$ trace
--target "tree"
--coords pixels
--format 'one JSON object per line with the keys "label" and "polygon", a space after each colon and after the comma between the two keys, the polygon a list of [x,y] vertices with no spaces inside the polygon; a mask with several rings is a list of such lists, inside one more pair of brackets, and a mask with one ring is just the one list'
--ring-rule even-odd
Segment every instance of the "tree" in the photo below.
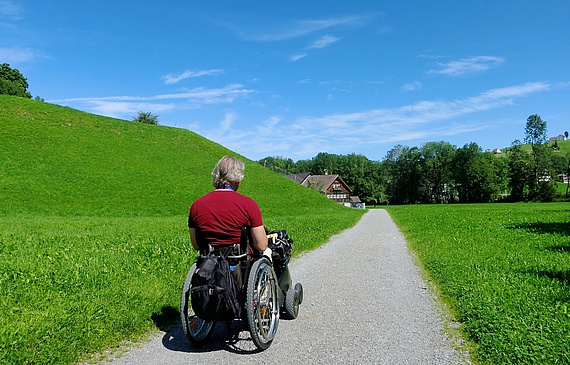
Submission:
{"label": "tree", "polygon": [[547,135],[547,122],[542,120],[540,116],[535,114],[528,117],[525,129],[525,142],[531,144],[533,160],[532,171],[532,179],[529,183],[529,191],[532,199],[538,199],[543,200],[545,193],[553,190],[542,185],[550,185],[551,177],[551,160],[550,155],[553,151],[548,148],[546,144],[548,140]]}
{"label": "tree", "polygon": [[340,166],[339,161],[339,157],[338,155],[321,152],[316,155],[313,159],[313,166],[312,173],[319,175],[324,174],[334,174],[339,173],[339,168]]}
{"label": "tree", "polygon": [[476,162],[477,157],[483,150],[474,142],[465,145],[461,148],[457,149],[453,161],[453,175],[458,195],[459,203],[467,203],[474,202],[472,195],[474,182],[472,175],[472,171]]}
{"label": "tree", "polygon": [[449,143],[441,141],[442,142],[428,142],[421,148],[421,152],[423,160],[423,171],[421,183],[423,202],[431,202],[440,203],[449,202],[453,200],[455,193],[453,187],[453,183],[451,166],[455,153],[455,147]]}
{"label": "tree", "polygon": [[268,156],[268,157],[258,161],[258,163],[271,170],[284,175],[288,174],[293,173],[295,164],[292,159],[279,156],[277,157],[272,157]]}
{"label": "tree", "polygon": [[137,117],[133,118],[132,122],[137,122],[145,124],[157,125],[159,124],[158,119],[158,115],[153,115],[152,113],[148,112],[139,112]]}
{"label": "tree", "polygon": [[382,166],[380,163],[371,161],[363,155],[350,154],[338,156],[338,170],[334,172],[339,174],[352,190],[352,194],[358,196],[363,201],[369,204],[377,204],[384,201],[384,185],[382,179]]}
{"label": "tree", "polygon": [[528,187],[531,167],[530,157],[526,152],[522,150],[522,145],[520,140],[515,140],[512,144],[508,151],[507,160],[508,158],[508,177],[509,179],[508,186],[511,190],[510,198],[514,201],[521,201],[525,199],[527,187]]}
{"label": "tree", "polygon": [[420,150],[416,147],[405,147],[401,145],[397,145],[391,150],[387,154],[383,162],[384,169],[383,174],[386,187],[386,200],[391,204],[412,204],[421,202],[420,182],[422,174],[422,158]]}
{"label": "tree", "polygon": [[9,64],[3,63],[0,67],[0,94],[10,95],[15,96],[29,98],[33,97],[27,90],[29,86],[26,78],[22,75],[18,69],[12,69]]}

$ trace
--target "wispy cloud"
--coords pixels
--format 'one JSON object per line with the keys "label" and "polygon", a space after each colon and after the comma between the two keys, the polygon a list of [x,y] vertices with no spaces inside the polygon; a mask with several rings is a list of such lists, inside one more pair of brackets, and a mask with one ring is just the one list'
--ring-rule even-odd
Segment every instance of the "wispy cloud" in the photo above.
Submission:
{"label": "wispy cloud", "polygon": [[505,58],[490,56],[477,56],[475,57],[467,58],[449,62],[447,63],[439,63],[440,69],[434,70],[430,70],[429,73],[452,75],[452,76],[486,71],[503,63]]}
{"label": "wispy cloud", "polygon": [[374,16],[370,15],[352,15],[349,16],[333,18],[310,20],[302,20],[296,21],[286,24],[282,24],[272,27],[272,29],[261,32],[257,31],[253,34],[243,36],[245,39],[255,41],[278,41],[306,35],[319,31],[340,26],[353,26],[365,24]]}
{"label": "wispy cloud", "polygon": [[402,91],[407,92],[418,90],[422,88],[422,84],[420,82],[416,81],[411,83],[406,84],[401,87]]}
{"label": "wispy cloud", "polygon": [[0,48],[0,61],[7,63],[16,63],[28,61],[34,58],[36,55],[34,51],[28,48],[21,48],[15,47],[17,48]]}
{"label": "wispy cloud", "polygon": [[14,1],[6,0],[0,0],[0,19],[4,18],[8,18],[12,20],[19,20],[25,9]]}
{"label": "wispy cloud", "polygon": [[[333,144],[338,151],[354,149],[354,146],[378,145],[388,143],[399,143],[420,138],[437,138],[493,128],[493,124],[464,121],[467,116],[513,104],[515,99],[526,97],[532,94],[547,91],[552,87],[549,83],[537,82],[488,90],[471,97],[447,101],[422,101],[412,104],[390,109],[372,109],[360,112],[328,115],[317,117],[301,117],[289,123],[281,118],[272,119],[270,125],[271,133],[258,133],[267,130],[267,121],[250,131],[237,131],[230,128],[223,134],[213,136],[214,140],[236,151],[247,152],[250,157],[261,157],[268,152],[267,147],[273,145],[275,135],[279,135],[280,150],[274,145],[271,153],[292,157],[306,156],[327,150]],[[263,146],[263,150],[255,151],[251,146]],[[232,138],[234,134],[239,134],[242,138]],[[295,146],[293,151],[289,146]]]}
{"label": "wispy cloud", "polygon": [[154,112],[166,111],[178,109],[199,108],[200,106],[212,104],[226,104],[234,102],[238,98],[244,97],[255,92],[254,90],[246,89],[240,84],[231,84],[221,88],[214,89],[196,88],[186,92],[148,96],[117,96],[74,98],[55,100],[49,100],[49,102],[70,106],[108,116],[117,117],[125,117],[125,114],[143,110]]}
{"label": "wispy cloud", "polygon": [[323,36],[323,37],[316,41],[314,43],[307,47],[307,49],[316,49],[325,48],[336,42],[342,38],[335,37],[328,35]]}
{"label": "wispy cloud", "polygon": [[289,57],[289,61],[294,62],[299,60],[307,56],[307,53],[303,53],[299,54],[296,54]]}
{"label": "wispy cloud", "polygon": [[188,70],[180,74],[176,75],[171,75],[173,74],[163,76],[162,78],[166,84],[175,84],[183,80],[190,78],[205,76],[213,76],[222,74],[225,72],[221,69],[212,69],[210,70],[206,70],[192,71]]}

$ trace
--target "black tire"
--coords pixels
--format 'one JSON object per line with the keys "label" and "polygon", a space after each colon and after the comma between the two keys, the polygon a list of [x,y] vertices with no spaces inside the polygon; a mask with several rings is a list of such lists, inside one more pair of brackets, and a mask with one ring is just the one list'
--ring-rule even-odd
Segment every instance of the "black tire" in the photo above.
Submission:
{"label": "black tire", "polygon": [[182,294],[180,314],[182,326],[187,340],[194,347],[199,347],[205,344],[209,339],[213,332],[215,326],[215,322],[203,320],[191,313],[191,306],[189,301],[191,284],[191,279],[196,269],[196,264],[194,264],[188,272],[184,285]]}
{"label": "black tire", "polygon": [[246,308],[248,324],[251,336],[254,343],[258,350],[265,350],[270,346],[277,332],[279,321],[279,310],[278,285],[276,276],[271,264],[267,258],[263,257],[253,263],[248,279],[246,298]]}
{"label": "black tire", "polygon": [[293,319],[297,318],[299,310],[299,297],[294,287],[290,286],[285,295],[284,317],[287,319]]}
{"label": "black tire", "polygon": [[298,297],[298,301],[299,305],[302,304],[303,300],[303,288],[301,283],[297,283],[295,286],[295,288],[296,296]]}

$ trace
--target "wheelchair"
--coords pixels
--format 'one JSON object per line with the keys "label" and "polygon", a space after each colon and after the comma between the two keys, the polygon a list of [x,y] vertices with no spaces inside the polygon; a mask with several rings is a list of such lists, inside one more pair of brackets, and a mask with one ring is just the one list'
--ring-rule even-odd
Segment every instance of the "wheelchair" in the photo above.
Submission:
{"label": "wheelchair", "polygon": [[[253,342],[258,351],[262,351],[270,347],[276,335],[281,314],[285,319],[295,319],[298,315],[299,307],[303,299],[303,289],[301,284],[297,283],[293,286],[287,263],[273,265],[278,257],[273,253],[272,260],[251,248],[251,238],[249,229],[242,228],[240,243],[234,245],[218,247],[200,247],[200,256],[204,257],[209,254],[222,255],[228,260],[233,274],[237,281],[240,293],[240,302],[242,306],[242,316],[236,320],[246,321]],[[187,274],[182,293],[180,314],[184,333],[190,345],[196,348],[205,344],[210,338],[213,332],[217,321],[207,320],[200,318],[193,313],[190,301],[190,295],[192,288],[192,279],[198,264],[194,263]],[[275,243],[275,235],[268,234],[271,249],[271,242]],[[226,323],[229,329],[231,321]]]}

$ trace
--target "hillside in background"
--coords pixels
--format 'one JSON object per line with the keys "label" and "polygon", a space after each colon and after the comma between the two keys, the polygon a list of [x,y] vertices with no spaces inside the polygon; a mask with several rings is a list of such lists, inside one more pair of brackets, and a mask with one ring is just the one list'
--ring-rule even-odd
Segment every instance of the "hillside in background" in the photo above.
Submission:
{"label": "hillside in background", "polygon": [[[21,98],[0,95],[0,167],[0,215],[27,214],[66,216],[169,216],[185,214],[191,201],[212,189],[210,172],[219,158],[226,154],[237,155],[227,149],[188,130],[129,122],[82,112],[68,108]],[[267,216],[286,214],[286,210],[294,205],[309,206],[315,203],[333,210],[342,209],[338,205],[274,172],[250,161],[246,161],[246,176],[239,191],[257,200]],[[282,203],[284,196],[288,199],[285,207]]]}
{"label": "hillside in background", "polygon": [[[197,254],[191,247],[186,223],[188,207],[198,197],[212,190],[210,172],[222,155],[235,153],[188,130],[137,123],[94,115],[29,99],[0,95],[0,273],[0,364],[74,364],[126,341],[132,341],[179,318],[180,291],[185,277]],[[246,164],[245,178],[239,192],[258,200],[268,229],[286,229],[295,242],[293,255],[316,248],[335,234],[354,225],[364,212],[344,207],[254,162],[244,159]]]}

